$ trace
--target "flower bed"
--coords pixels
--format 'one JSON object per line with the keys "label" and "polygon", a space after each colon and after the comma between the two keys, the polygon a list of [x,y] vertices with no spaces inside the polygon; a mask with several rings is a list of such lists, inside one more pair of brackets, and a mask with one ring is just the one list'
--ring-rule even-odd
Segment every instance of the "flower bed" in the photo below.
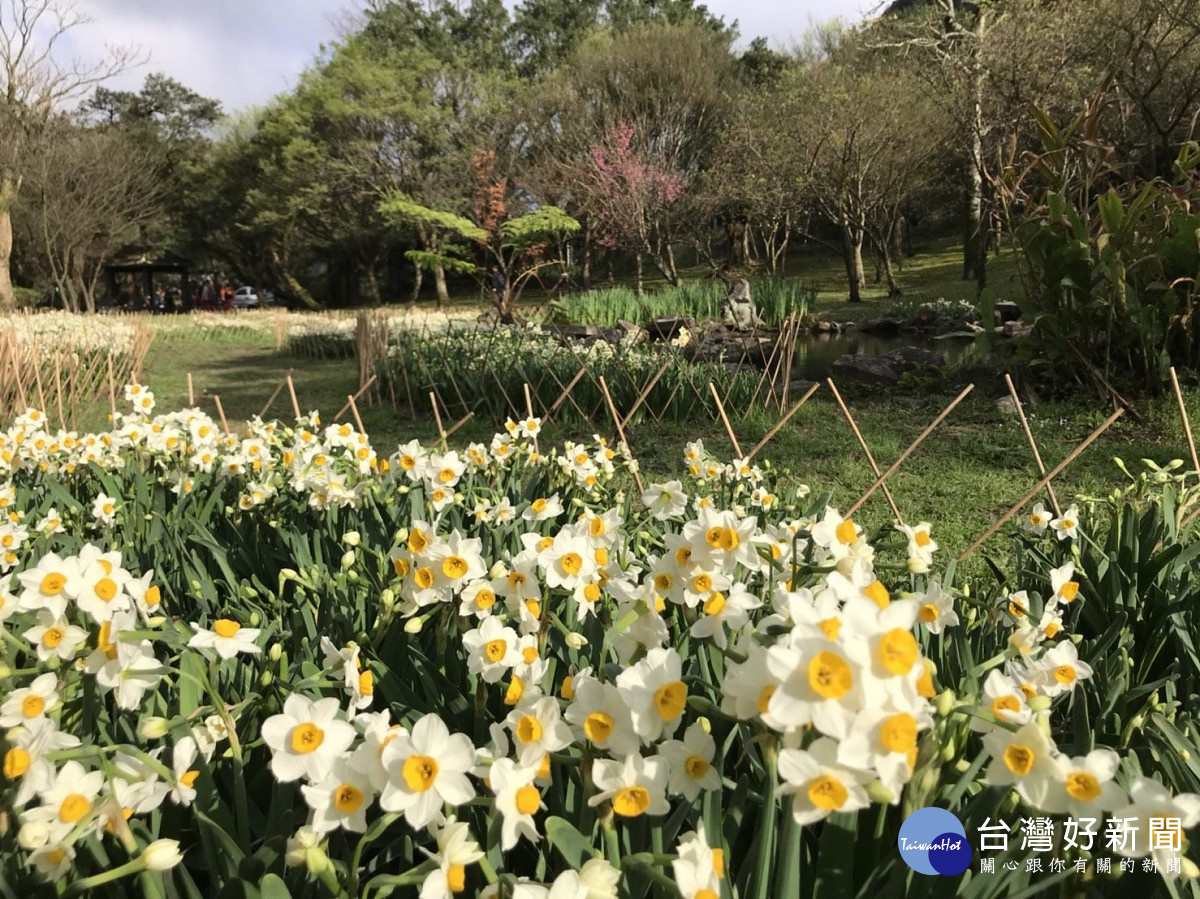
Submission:
{"label": "flower bed", "polygon": [[[1194,499],[1173,471],[1155,472],[1092,509],[1092,531],[1075,510],[1030,513],[994,583],[955,586],[928,524],[867,529],[788,476],[688,447],[679,478],[633,490],[627,454],[602,440],[535,450],[539,421],[513,422],[490,442],[442,452],[410,443],[385,457],[351,426],[255,422],[231,437],[197,409],[153,417],[153,394],[134,386],[125,395],[137,410],[103,434],[56,433],[32,410],[0,435],[2,694],[0,878],[18,890],[128,891],[130,877],[146,895],[358,895],[615,896],[838,896],[928,889],[895,849],[902,821],[922,806],[948,806],[970,832],[1013,827],[1006,849],[981,853],[1006,871],[989,879],[977,862],[945,886],[965,896],[1011,895],[1034,884],[1126,895],[1134,888],[1188,890],[1197,870],[1184,839],[1176,852],[1150,844],[1149,820],[1172,821],[1176,837],[1200,821],[1194,720],[1188,708],[1197,674],[1190,565],[1200,551],[1178,522]],[[1051,839],[1043,877],[1023,864],[1047,827],[1092,817],[1099,835],[1091,852]],[[1143,824],[1112,853],[1141,861],[1119,879],[1095,874],[1107,820]]]}

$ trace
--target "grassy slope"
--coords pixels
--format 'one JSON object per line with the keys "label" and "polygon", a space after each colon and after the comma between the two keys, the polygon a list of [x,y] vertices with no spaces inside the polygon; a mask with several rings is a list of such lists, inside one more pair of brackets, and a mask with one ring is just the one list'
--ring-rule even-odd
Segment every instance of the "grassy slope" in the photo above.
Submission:
{"label": "grassy slope", "polygon": [[[890,482],[904,517],[934,522],[934,534],[949,555],[963,549],[1038,480],[1023,433],[1015,419],[996,410],[994,394],[978,389],[953,413]],[[285,371],[292,368],[301,406],[332,416],[357,386],[354,360],[311,362],[275,352],[273,335],[244,336],[202,341],[175,335],[156,341],[147,360],[144,380],[155,389],[162,409],[178,408],[186,403],[186,373],[192,371],[198,395],[220,394],[230,420],[243,420],[258,412]],[[867,461],[826,390],[822,390],[777,436],[764,454],[778,468],[786,468],[818,491],[832,491],[834,505],[849,506],[873,480]],[[1078,494],[1106,494],[1123,478],[1110,459],[1119,455],[1133,466],[1143,457],[1162,462],[1187,455],[1186,445],[1173,401],[1163,400],[1143,407],[1148,419],[1142,424],[1120,423],[1055,481],[1064,503]],[[950,384],[933,384],[927,389],[889,390],[843,387],[843,392],[881,468],[886,468],[958,392]],[[732,453],[720,423],[698,422],[693,426],[662,426],[645,421],[635,424],[630,440],[648,478],[678,474],[683,444],[699,435],[718,456]],[[1093,401],[1083,399],[1067,404],[1039,406],[1031,410],[1034,431],[1047,465],[1052,467],[1102,421],[1106,413]],[[903,273],[907,302],[972,296],[972,286],[959,280],[955,254],[947,249],[910,262]],[[412,436],[432,441],[436,433],[431,419],[412,421],[384,406],[363,410],[364,423],[377,447],[385,452]],[[887,311],[880,291],[871,291],[860,309],[826,299],[822,307],[838,319]],[[547,443],[613,433],[611,423],[597,420],[592,427],[548,428]],[[754,445],[774,421],[762,413],[736,426],[744,449]],[[881,493],[869,501],[862,512],[868,524],[883,524],[890,516]],[[833,278],[838,274],[837,263],[812,260],[799,273],[802,277]],[[1016,271],[1011,262],[1003,259],[992,279],[1001,297]],[[488,439],[491,429],[470,423],[454,440]],[[1190,416],[1200,423],[1200,389],[1187,392]],[[272,407],[272,413],[288,419],[290,402],[285,391]],[[201,408],[214,409],[211,399],[201,398]],[[976,557],[970,569],[979,572],[983,563]]]}

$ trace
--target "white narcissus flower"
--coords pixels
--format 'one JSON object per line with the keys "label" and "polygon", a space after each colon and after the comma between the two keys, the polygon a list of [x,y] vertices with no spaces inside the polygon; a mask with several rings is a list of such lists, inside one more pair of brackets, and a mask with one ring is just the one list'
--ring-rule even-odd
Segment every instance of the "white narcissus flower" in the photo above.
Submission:
{"label": "white narcissus flower", "polygon": [[1024,521],[1023,526],[1027,529],[1038,535],[1043,534],[1050,523],[1051,517],[1047,512],[1043,504],[1039,502],[1035,504],[1034,508]]}
{"label": "white narcissus flower", "polygon": [[41,718],[58,705],[59,699],[56,676],[52,673],[46,673],[38,676],[28,687],[13,690],[0,706],[0,727],[9,728]]}
{"label": "white narcissus flower", "polygon": [[1052,598],[1047,604],[1061,602],[1069,604],[1076,598],[1080,585],[1074,578],[1075,570],[1073,562],[1069,561],[1062,566],[1051,571],[1050,577],[1052,592]]}
{"label": "white narcissus flower", "polygon": [[849,768],[875,772],[882,784],[898,798],[910,778],[916,763],[919,732],[932,726],[932,713],[926,703],[911,709],[865,709],[858,714],[847,737],[838,745],[837,762]]}
{"label": "white narcissus flower", "polygon": [[1183,858],[1179,870],[1184,870],[1189,862],[1184,855],[1183,831],[1200,824],[1200,795],[1190,793],[1173,795],[1167,787],[1152,778],[1135,777],[1129,788],[1130,805],[1114,810],[1110,817],[1110,822],[1123,821],[1123,831],[1129,838],[1112,847],[1114,852],[1125,857],[1139,858],[1152,854],[1156,862],[1159,873],[1168,878],[1178,877],[1179,873],[1171,870],[1170,860]]}
{"label": "white narcissus flower", "polygon": [[638,817],[644,814],[663,815],[669,811],[669,805],[666,799],[667,777],[667,763],[659,757],[643,758],[637,755],[628,755],[622,762],[606,759],[596,760],[593,770],[593,782],[598,792],[587,801],[592,807],[611,800],[614,813],[622,817]]}
{"label": "white narcissus flower", "polygon": [[[1031,719],[1032,713],[1027,704],[1026,696],[1017,683],[1010,677],[998,670],[993,669],[985,680],[980,705],[1000,721],[1021,726]],[[970,723],[971,731],[986,732],[992,730],[995,725],[972,716]]]}
{"label": "white narcissus flower", "polygon": [[682,662],[675,649],[658,647],[649,650],[644,658],[618,675],[616,684],[632,714],[634,728],[645,743],[654,743],[665,734],[672,734],[677,728],[687,703],[688,689],[682,678]]}
{"label": "white narcissus flower", "polygon": [[541,839],[533,818],[543,806],[541,794],[534,782],[538,774],[538,764],[522,765],[508,758],[500,758],[493,762],[488,771],[487,780],[496,797],[495,806],[502,816],[501,846],[504,851],[512,850],[521,836],[534,843]]}
{"label": "white narcissus flower", "polygon": [[34,568],[18,573],[17,578],[23,589],[19,598],[19,608],[23,611],[34,611],[44,608],[49,609],[58,618],[65,613],[68,601],[76,596],[80,587],[81,571],[76,557],[61,557],[52,552],[43,556]]}
{"label": "white narcissus flower", "polygon": [[115,522],[116,506],[116,501],[102,492],[96,498],[92,507],[92,515],[101,525],[110,526]]}
{"label": "white narcissus flower", "polygon": [[366,814],[375,796],[367,773],[354,768],[348,759],[342,758],[335,762],[328,776],[321,781],[300,787],[307,805],[313,811],[311,825],[317,833],[324,834],[340,827],[350,832],[363,833],[366,828]]}
{"label": "white narcissus flower", "polygon": [[686,510],[687,496],[683,490],[682,483],[676,479],[661,483],[651,484],[641,496],[642,503],[654,519],[658,521],[663,521],[679,517]]}
{"label": "white narcissus flower", "polygon": [[836,812],[850,812],[866,807],[870,801],[862,785],[872,776],[868,773],[843,767],[837,763],[837,742],[827,737],[820,737],[807,750],[783,749],[778,754],[778,774],[785,783],[780,788],[781,795],[792,795],[792,814],[798,825],[805,826],[820,820]]}
{"label": "white narcissus flower", "polygon": [[263,739],[272,752],[270,767],[276,779],[282,782],[294,781],[303,777],[312,782],[324,780],[332,769],[335,761],[349,749],[355,738],[354,726],[337,718],[340,709],[338,699],[330,698],[314,701],[293,692],[285,701],[282,713],[269,717],[263,724],[261,730]]}
{"label": "white narcissus flower", "polygon": [[400,733],[384,747],[382,762],[389,775],[380,798],[380,806],[385,812],[403,813],[411,828],[427,827],[439,815],[444,804],[463,805],[476,796],[467,776],[474,764],[476,750],[468,737],[462,734],[452,734],[438,715],[430,713],[416,721],[410,734]]}
{"label": "white narcissus flower", "polygon": [[1093,670],[1089,665],[1079,659],[1077,646],[1069,641],[1064,641],[1055,645],[1030,666],[1030,680],[1047,696],[1051,697],[1073,690],[1078,683],[1091,677]]}
{"label": "white narcissus flower", "polygon": [[510,713],[505,722],[512,733],[522,764],[537,763],[548,753],[560,750],[571,744],[573,737],[570,727],[561,717],[557,700],[551,697],[543,697],[528,701],[523,701]]}
{"label": "white narcissus flower", "polygon": [[1054,761],[1058,751],[1050,738],[1044,734],[1035,721],[1029,721],[1014,733],[1004,729],[995,729],[983,737],[984,746],[992,757],[986,775],[989,786],[1012,786],[1029,805],[1040,809],[1060,771]]}
{"label": "white narcissus flower", "polygon": [[11,800],[13,806],[19,808],[25,805],[36,795],[43,793],[53,781],[56,775],[55,764],[46,756],[51,752],[80,746],[80,738],[59,730],[54,721],[44,717],[39,717],[28,721],[9,731],[6,736],[9,747],[3,757],[2,770],[4,776],[10,783],[19,781],[20,786]]}
{"label": "white narcissus flower", "polygon": [[668,790],[673,795],[681,795],[690,802],[694,802],[702,791],[720,790],[721,786],[720,772],[713,764],[716,748],[715,739],[706,732],[698,721],[688,727],[682,740],[669,740],[659,744],[659,753],[668,763]]}
{"label": "white narcissus flower", "polygon": [[506,627],[495,615],[484,619],[480,627],[469,630],[463,635],[462,642],[467,654],[469,673],[478,674],[486,683],[496,683],[503,679],[507,672],[522,661],[518,646],[518,635],[512,628]]}
{"label": "white narcissus flower", "polygon": [[37,614],[38,625],[25,631],[22,636],[36,647],[36,651],[39,661],[44,663],[55,657],[64,662],[69,661],[75,657],[78,645],[86,639],[88,633],[81,628],[70,624],[64,617],[56,617],[49,609],[40,609]]}
{"label": "white narcissus flower", "polygon": [[63,840],[83,821],[93,812],[98,795],[105,782],[105,774],[101,771],[87,772],[79,762],[73,760],[65,763],[57,772],[52,782],[41,794],[42,805],[26,810],[21,819],[41,822],[49,828],[51,842],[56,843]]}
{"label": "white narcissus flower", "polygon": [[958,625],[960,619],[953,607],[953,596],[947,591],[943,590],[939,582],[935,580],[929,583],[925,595],[917,597],[918,607],[917,618],[932,635],[940,634],[945,628]]}
{"label": "white narcissus flower", "polygon": [[1056,537],[1060,540],[1078,539],[1079,511],[1077,505],[1073,504],[1062,513],[1061,517],[1052,520],[1049,525],[1055,532]]}
{"label": "white narcissus flower", "polygon": [[451,899],[465,890],[466,876],[466,867],[479,861],[485,855],[472,836],[467,824],[451,818],[434,832],[438,848],[436,853],[425,852],[439,865],[426,878],[422,886],[419,899]]}
{"label": "white narcissus flower", "polygon": [[611,755],[621,757],[639,752],[640,740],[634,729],[631,714],[618,688],[611,684],[602,683],[594,677],[580,673],[573,678],[572,685],[574,696],[565,714],[566,720],[573,725],[580,737]]}
{"label": "white narcissus flower", "polygon": [[214,621],[212,630],[206,630],[195,624],[191,625],[195,633],[187,644],[189,648],[200,649],[214,649],[221,659],[231,659],[239,653],[257,654],[262,650],[255,642],[262,630],[255,628],[245,628],[236,620],[221,618]]}
{"label": "white narcissus flower", "polygon": [[1111,812],[1128,801],[1127,794],[1113,781],[1120,764],[1120,757],[1111,749],[1099,748],[1082,757],[1059,757],[1054,761],[1060,771],[1041,802],[1040,810],[1056,814],[1066,814],[1073,818],[1093,817],[1099,819],[1104,812]]}

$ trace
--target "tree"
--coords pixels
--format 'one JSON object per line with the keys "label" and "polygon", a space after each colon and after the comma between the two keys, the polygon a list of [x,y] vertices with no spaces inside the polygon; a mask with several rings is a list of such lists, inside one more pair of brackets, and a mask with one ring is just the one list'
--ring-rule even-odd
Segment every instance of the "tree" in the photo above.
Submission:
{"label": "tree", "polygon": [[48,123],[42,152],[28,164],[25,190],[31,231],[68,311],[95,311],[96,290],[105,266],[120,249],[138,240],[140,227],[160,216],[164,185],[159,175],[163,158],[154,148],[133,139],[131,135],[118,129],[84,128],[62,117]]}
{"label": "tree", "polygon": [[54,48],[73,28],[87,21],[68,0],[5,0],[0,3],[0,309],[15,306],[15,294],[11,278],[11,259],[13,244],[12,211],[18,201],[28,164],[39,153],[38,146],[55,114],[65,104],[78,99],[99,84],[126,68],[136,59],[133,49],[113,47],[106,58],[96,63],[59,63],[53,55]]}

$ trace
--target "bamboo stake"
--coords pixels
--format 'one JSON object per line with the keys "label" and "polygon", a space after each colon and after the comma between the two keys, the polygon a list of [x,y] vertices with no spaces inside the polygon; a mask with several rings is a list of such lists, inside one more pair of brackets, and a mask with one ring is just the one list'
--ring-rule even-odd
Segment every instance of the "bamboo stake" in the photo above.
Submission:
{"label": "bamboo stake", "polygon": [[743,454],[741,448],[727,416],[722,402],[714,384],[710,380],[709,385],[712,394],[717,405],[718,412],[733,446],[738,458],[742,458]]}
{"label": "bamboo stake", "polygon": [[[266,414],[286,385],[286,376],[279,380],[272,393],[259,414],[260,419],[265,418]],[[289,374],[292,372],[289,369]]]}
{"label": "bamboo stake", "polygon": [[[377,378],[377,374],[372,374],[359,390],[353,395],[352,399],[356,401],[362,397],[365,392],[370,388]],[[352,407],[349,402],[341,408],[333,420],[335,422],[339,419]]]}
{"label": "bamboo stake", "polygon": [[748,406],[753,407],[764,384],[769,382],[771,386],[767,396],[773,396],[775,391],[778,367],[782,367],[782,359],[777,368],[776,357],[783,353],[787,323],[786,319],[767,360],[762,373],[756,384],[755,390]]}
{"label": "bamboo stake", "polygon": [[298,422],[302,417],[299,403],[293,380],[291,370],[285,376],[286,385],[288,389],[295,417]]}
{"label": "bamboo stake", "polygon": [[[1031,431],[1020,400],[1010,376],[1006,371],[1005,380],[1011,398],[1018,413],[1020,421],[1030,446],[1040,475],[1045,476],[1046,470],[1034,437]],[[1056,516],[1061,518],[1061,508],[1052,484],[1048,483],[1047,488]]]}
{"label": "bamboo stake", "polygon": [[191,372],[187,372],[187,377],[188,399],[189,408],[194,408],[195,406],[193,376]]}
{"label": "bamboo stake", "polygon": [[231,432],[226,417],[222,402],[219,396],[214,394],[213,398],[219,415],[224,433],[228,436]]}
{"label": "bamboo stake", "polygon": [[[599,383],[608,408],[617,429],[619,439],[624,446],[632,461],[632,451],[626,438],[622,420],[616,409],[604,377],[600,375]],[[635,463],[633,473],[634,479],[640,493],[644,492],[644,486]]]}
{"label": "bamboo stake", "polygon": [[814,383],[801,399],[788,410],[751,450],[746,459],[751,461],[783,427],[790,419],[811,397],[819,388],[819,383]]}
{"label": "bamboo stake", "polygon": [[110,420],[115,423],[117,413],[115,395],[115,386],[113,368],[113,361],[112,352],[110,351],[107,357],[108,384],[110,403]]}
{"label": "bamboo stake", "polygon": [[885,473],[881,475],[860,499],[845,513],[845,517],[849,517],[893,474],[950,413],[974,388],[974,384],[969,384],[917,438]]}
{"label": "bamboo stake", "polygon": [[624,417],[623,424],[628,426],[633,416],[644,402],[653,388],[665,373],[673,360],[669,358],[665,364],[661,367],[642,390],[629,411]]}
{"label": "bamboo stake", "polygon": [[359,434],[366,434],[366,430],[363,424],[355,399],[354,395],[348,395],[348,404],[353,413],[353,415]]}
{"label": "bamboo stake", "polygon": [[[567,400],[570,394],[573,389],[588,370],[586,363],[585,363],[566,386],[558,398],[548,411],[546,417],[548,419],[552,418],[565,400]],[[581,408],[579,413],[584,414]]]}
{"label": "bamboo stake", "polygon": [[54,357],[54,373],[56,389],[56,399],[60,428],[67,429],[67,422],[64,414],[63,397],[60,357],[56,354]]}
{"label": "bamboo stake", "polygon": [[1031,499],[1097,439],[1127,411],[1120,407],[1111,415],[1061,462],[1039,482],[980,537],[956,558],[960,562],[971,554],[1009,520]]}
{"label": "bamboo stake", "polygon": [[1193,471],[1200,472],[1200,460],[1197,455],[1197,451],[1193,434],[1177,377],[1176,369],[1172,366],[1169,370],[1171,380],[1185,430],[1193,466]]}
{"label": "bamboo stake", "polygon": [[442,421],[435,392],[429,392],[429,398],[432,408],[439,438],[444,453],[447,449],[447,443],[446,441],[447,435],[443,428]]}
{"label": "bamboo stake", "polygon": [[[523,383],[523,388],[526,405],[527,417],[526,421],[529,422],[535,419],[530,387],[527,381]],[[533,442],[535,455],[540,458],[540,447],[536,431],[533,436]]]}
{"label": "bamboo stake", "polygon": [[45,414],[47,410],[46,400],[43,388],[43,384],[41,374],[41,363],[34,359],[33,364],[35,379],[35,383],[39,399],[39,411]]}
{"label": "bamboo stake", "polygon": [[[856,422],[832,379],[828,378],[826,382],[829,386],[837,403],[865,454],[868,462],[877,479],[881,476],[880,470]],[[881,485],[885,497],[898,523],[904,525],[904,519],[900,512],[892,494],[886,483]]]}
{"label": "bamboo stake", "polygon": [[447,438],[451,436],[469,421],[475,417],[475,411],[469,411],[466,415],[447,430],[446,435]]}

